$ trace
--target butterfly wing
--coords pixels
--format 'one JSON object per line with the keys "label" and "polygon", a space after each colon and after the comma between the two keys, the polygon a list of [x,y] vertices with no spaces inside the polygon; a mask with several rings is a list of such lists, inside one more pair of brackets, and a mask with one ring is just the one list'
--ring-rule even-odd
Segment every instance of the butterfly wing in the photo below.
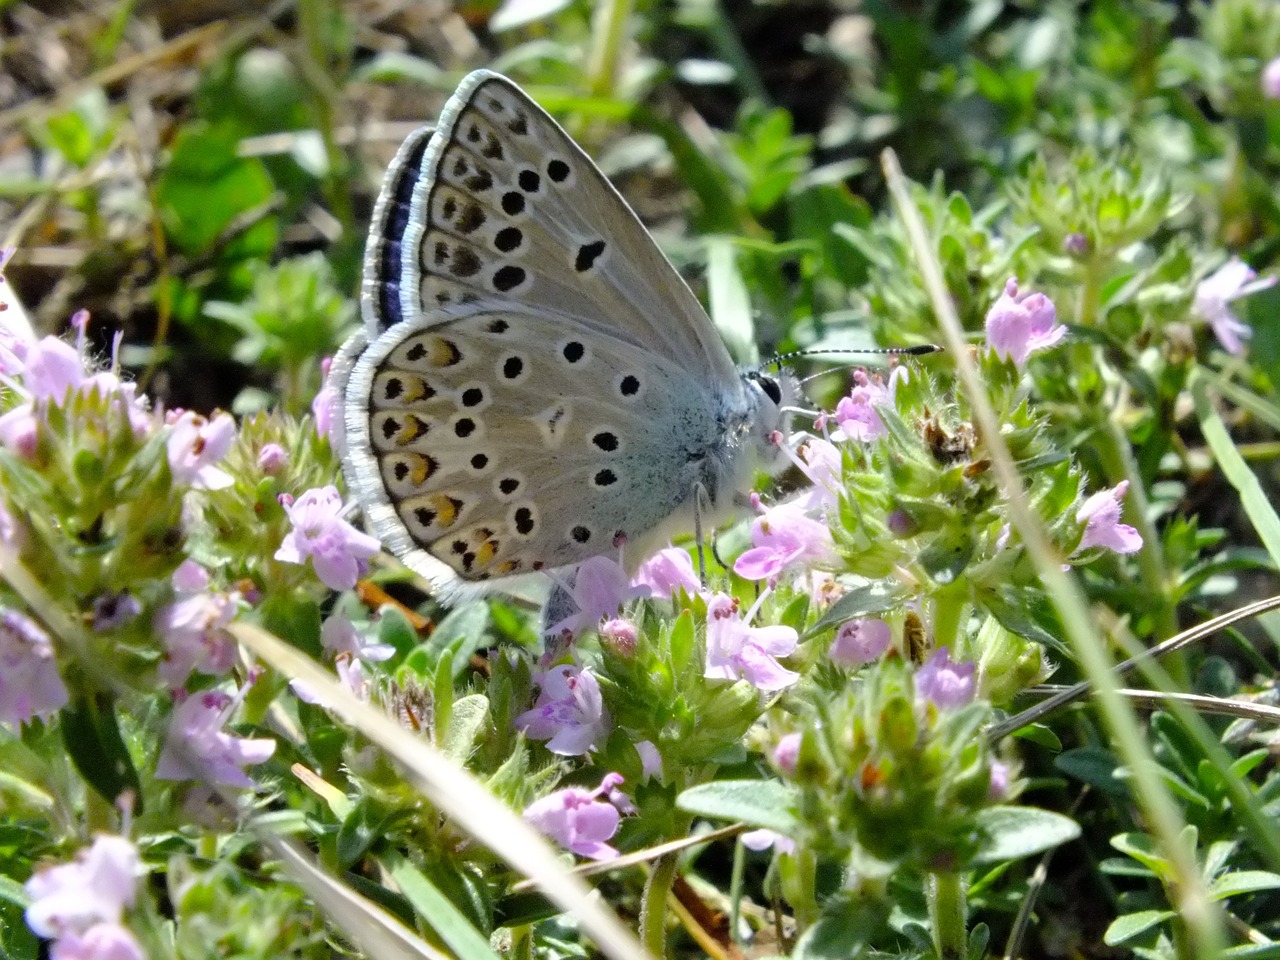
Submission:
{"label": "butterfly wing", "polygon": [[605,336],[569,317],[521,308],[494,309],[479,307],[421,317],[384,333],[357,356],[344,380],[348,480],[375,532],[389,548],[440,588],[456,593],[459,581],[481,581],[568,566],[636,540],[648,543],[687,508],[697,484],[713,483],[746,439],[747,412],[729,410],[681,367],[625,340]]}
{"label": "butterfly wing", "polygon": [[[738,379],[733,363],[704,310],[625,201],[582,150],[550,116],[508,79],[485,70],[468,74],[442,112],[435,136],[423,139],[420,163],[406,164],[410,176],[417,173],[400,242],[399,318],[411,318],[452,304],[501,301],[570,317],[590,328],[644,348],[699,376],[730,385]],[[398,180],[393,185],[401,197],[404,184]]]}
{"label": "butterfly wing", "polygon": [[422,178],[427,149],[434,133],[434,127],[424,126],[412,132],[403,143],[386,171],[373,212],[364,256],[361,305],[366,337],[373,338],[405,318],[402,310],[400,292],[404,263],[404,235],[411,218],[411,206],[415,189]]}
{"label": "butterfly wing", "polygon": [[747,447],[758,396],[745,386],[705,312],[620,195],[554,120],[506,78],[481,70],[468,76],[445,107],[437,129],[424,128],[409,136],[386,175],[371,225],[362,296],[365,326],[336,356],[330,377],[344,404],[337,441],[350,491],[361,504],[370,527],[390,550],[452,598],[477,581],[515,578],[527,572],[565,567],[629,542],[641,550],[681,523],[699,484],[720,507],[750,469]]}

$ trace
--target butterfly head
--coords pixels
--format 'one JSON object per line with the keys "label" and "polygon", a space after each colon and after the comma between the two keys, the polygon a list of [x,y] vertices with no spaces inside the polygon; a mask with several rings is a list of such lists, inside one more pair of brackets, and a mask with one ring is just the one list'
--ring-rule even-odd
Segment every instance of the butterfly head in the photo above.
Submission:
{"label": "butterfly head", "polygon": [[752,439],[758,453],[760,467],[771,473],[789,463],[781,450],[790,432],[791,411],[799,391],[798,385],[794,378],[781,370],[776,376],[755,368],[743,372],[743,379],[754,408],[752,423]]}

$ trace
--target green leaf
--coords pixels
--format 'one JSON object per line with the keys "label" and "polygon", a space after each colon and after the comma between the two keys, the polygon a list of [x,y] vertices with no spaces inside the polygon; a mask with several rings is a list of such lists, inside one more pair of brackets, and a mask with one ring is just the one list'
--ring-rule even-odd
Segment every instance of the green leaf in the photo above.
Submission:
{"label": "green leaf", "polygon": [[1065,656],[1073,654],[1060,638],[1061,629],[1057,622],[1056,613],[1043,590],[1004,584],[996,589],[982,590],[977,599],[996,619],[1001,625],[1011,632],[1043,645]]}
{"label": "green leaf", "polygon": [[99,693],[78,699],[60,711],[62,737],[69,756],[91,787],[110,803],[114,803],[121,793],[127,790],[134,794],[133,807],[135,814],[142,812],[142,796],[140,780],[119,728],[113,700],[104,694]]}
{"label": "green leaf", "polygon": [[707,275],[708,283],[709,313],[735,359],[743,363],[752,363],[758,360],[750,296],[736,261],[736,252],[732,240],[726,237],[711,237],[707,239],[708,255]]}
{"label": "green leaf", "polygon": [[1265,943],[1263,944],[1248,944],[1226,949],[1219,954],[1220,960],[1280,960],[1280,943]]}
{"label": "green leaf", "polygon": [[847,592],[833,603],[819,620],[804,633],[802,639],[807,639],[829,628],[837,626],[849,620],[891,610],[901,605],[905,598],[900,584],[894,581],[870,581]]}
{"label": "green leaf", "polygon": [[261,161],[237,156],[238,135],[231,127],[190,124],[181,129],[175,141],[169,164],[159,178],[156,187],[156,203],[166,229],[175,245],[187,254],[200,254],[208,251],[238,216],[266,202],[273,192],[274,186]]}
{"label": "green leaf", "polygon": [[884,917],[881,907],[865,898],[844,894],[833,898],[825,905],[821,916],[801,937],[792,956],[794,960],[847,960],[864,956],[874,937],[883,929]]}
{"label": "green leaf", "polygon": [[1014,806],[1000,806],[979,811],[974,817],[984,838],[974,858],[975,864],[990,864],[1035,855],[1075,839],[1081,835],[1080,826],[1074,820],[1059,814],[1037,808]]}
{"label": "green leaf", "polygon": [[377,841],[386,834],[386,828],[389,818],[386,809],[379,803],[367,797],[360,800],[345,818],[340,826],[336,839],[336,852],[340,871],[347,871],[374,846]]}
{"label": "green leaf", "polygon": [[1162,910],[1145,910],[1118,917],[1108,928],[1104,934],[1103,942],[1109,946],[1116,946],[1133,939],[1175,916],[1174,911]]}
{"label": "green leaf", "polygon": [[1210,885],[1210,894],[1213,899],[1223,899],[1241,894],[1280,888],[1280,875],[1268,871],[1254,870],[1240,870],[1223,875],[1215,879]]}
{"label": "green leaf", "polygon": [[767,828],[788,836],[794,836],[800,825],[792,812],[798,801],[797,791],[793,787],[776,780],[726,780],[699,785],[682,792],[677,798],[677,807],[688,812],[715,819],[740,820],[754,826]]}
{"label": "green leaf", "polygon": [[447,651],[451,656],[451,679],[455,679],[469,667],[471,655],[491,641],[487,629],[490,617],[487,601],[479,600],[455,608],[441,620],[424,647],[430,652],[429,660],[433,668]]}
{"label": "green leaf", "polygon": [[692,612],[685,608],[676,619],[671,629],[669,644],[672,667],[677,675],[681,674],[692,658],[695,639],[695,631]]}
{"label": "green leaf", "polygon": [[1239,494],[1245,512],[1275,565],[1280,568],[1280,518],[1271,504],[1267,494],[1237,448],[1220,416],[1210,400],[1206,386],[1207,382],[1203,377],[1195,376],[1191,382],[1195,406],[1205,440],[1227,479]]}
{"label": "green leaf", "polygon": [[1063,753],[1055,759],[1054,765],[1065,774],[1090,785],[1108,794],[1118,796],[1127,796],[1129,792],[1128,786],[1114,775],[1119,763],[1115,755],[1108,751],[1100,748],[1079,748]]}
{"label": "green leaf", "polygon": [[490,948],[488,937],[478,931],[446,896],[421,872],[403,857],[388,857],[384,862],[400,890],[413,905],[421,919],[431,927],[460,960],[499,960],[498,954]]}
{"label": "green leaf", "polygon": [[1024,739],[1050,751],[1057,753],[1062,750],[1062,742],[1056,733],[1050,728],[1042,724],[1036,723],[1023,728],[1013,734],[1018,739]]}
{"label": "green leaf", "polygon": [[470,754],[488,718],[489,710],[489,699],[483,694],[472,694],[457,700],[453,705],[448,727],[440,747],[452,759],[461,764],[465,761]]}
{"label": "green leaf", "polygon": [[1153,838],[1147,834],[1130,832],[1113,836],[1110,841],[1112,847],[1136,860],[1151,870],[1159,877],[1166,877],[1170,875],[1170,865],[1167,859],[1159,850]]}

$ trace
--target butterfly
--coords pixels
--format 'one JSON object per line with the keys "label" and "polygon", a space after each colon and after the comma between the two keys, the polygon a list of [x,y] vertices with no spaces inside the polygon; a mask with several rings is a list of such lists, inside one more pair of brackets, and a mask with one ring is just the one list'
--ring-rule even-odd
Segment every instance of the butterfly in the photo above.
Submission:
{"label": "butterfly", "polygon": [[336,440],[349,493],[359,504],[371,533],[448,602],[496,588],[514,587],[530,574],[567,570],[594,556],[624,551],[633,566],[695,521],[717,524],[745,505],[754,471],[786,465],[777,441],[789,427],[790,380],[736,368],[706,312],[620,194],[555,120],[503,75],[481,70],[468,74],[446,104],[435,128],[422,127],[407,138],[386,173],[373,214],[363,267],[362,328],[335,356],[329,379],[342,404]]}

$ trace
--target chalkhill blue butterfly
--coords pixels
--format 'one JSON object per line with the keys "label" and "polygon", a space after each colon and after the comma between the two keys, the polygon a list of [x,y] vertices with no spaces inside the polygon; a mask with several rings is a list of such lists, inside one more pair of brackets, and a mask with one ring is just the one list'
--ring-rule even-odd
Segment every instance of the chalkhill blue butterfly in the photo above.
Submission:
{"label": "chalkhill blue butterfly", "polygon": [[538,571],[554,572],[623,547],[632,567],[696,519],[716,524],[745,503],[753,472],[785,464],[776,439],[788,429],[789,382],[735,367],[706,312],[623,198],[563,129],[508,78],[478,70],[463,80],[434,127],[416,130],[401,147],[385,177],[375,208],[365,256],[362,298],[363,328],[342,347],[329,372],[342,406],[337,442],[348,487],[373,533],[407,566],[427,578],[444,601],[505,586]]}

